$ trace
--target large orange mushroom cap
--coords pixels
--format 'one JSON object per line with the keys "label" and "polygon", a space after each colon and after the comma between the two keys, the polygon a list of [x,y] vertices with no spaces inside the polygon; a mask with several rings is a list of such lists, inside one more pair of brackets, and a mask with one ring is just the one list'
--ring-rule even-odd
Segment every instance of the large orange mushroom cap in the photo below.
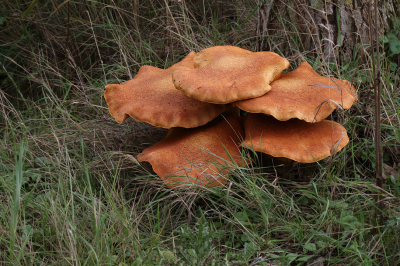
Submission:
{"label": "large orange mushroom cap", "polygon": [[285,121],[292,118],[296,118],[310,122],[317,122],[323,120],[333,112],[339,105],[346,109],[350,108],[357,97],[354,88],[348,81],[325,77],[318,75],[307,62],[302,62],[298,68],[290,72],[282,74],[280,78],[271,83],[271,91],[260,97],[236,102],[235,105],[241,109],[253,113],[263,113],[273,115],[277,120]]}
{"label": "large orange mushroom cap", "polygon": [[242,146],[253,148],[256,151],[262,152],[277,157],[283,157],[291,159],[298,162],[309,163],[321,160],[331,155],[331,153],[339,151],[349,142],[346,129],[341,125],[333,121],[325,120],[315,123],[308,123],[304,121],[296,119],[292,119],[287,121],[280,121],[271,116],[263,114],[253,114],[249,113],[244,117],[245,137]]}
{"label": "large orange mushroom cap", "polygon": [[244,132],[242,125],[241,118],[237,115],[231,113],[220,117],[201,127],[188,129],[182,128],[172,128],[165,139],[146,149],[138,155],[139,162],[146,161],[150,162],[155,173],[159,175],[169,187],[185,187],[195,184],[208,187],[213,187],[222,185],[226,183],[228,173],[231,167],[235,165],[232,161],[231,157],[237,164],[241,164],[241,155],[239,145]]}
{"label": "large orange mushroom cap", "polygon": [[230,46],[217,46],[201,50],[194,58],[194,69],[186,67],[176,68],[173,73],[173,81],[176,87],[187,95],[200,101],[218,104],[225,104],[240,100],[258,97],[266,93],[270,90],[270,83],[279,77],[282,71],[290,66],[288,60],[272,52],[252,52],[238,47]]}
{"label": "large orange mushroom cap", "polygon": [[216,105],[199,101],[191,98],[176,89],[172,81],[172,72],[179,67],[193,68],[193,60],[195,53],[191,52],[188,56],[178,63],[165,70],[150,66],[145,66],[141,67],[137,75],[131,80],[118,84],[113,84],[107,85],[104,95],[109,108],[110,113],[118,123],[122,123],[130,116],[136,120],[146,122],[155,126],[164,128],[179,127],[191,128],[203,125],[215,118],[225,110],[227,106],[221,105]]}

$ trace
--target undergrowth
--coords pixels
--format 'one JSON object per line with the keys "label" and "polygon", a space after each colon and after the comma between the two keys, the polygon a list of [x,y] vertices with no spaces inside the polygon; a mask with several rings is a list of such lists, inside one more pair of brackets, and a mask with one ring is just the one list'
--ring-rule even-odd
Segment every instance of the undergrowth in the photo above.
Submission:
{"label": "undergrowth", "polygon": [[[269,36],[273,51],[289,58],[292,70],[306,59],[318,73],[350,80],[358,90],[359,99],[350,110],[335,112],[331,117],[346,127],[351,142],[329,162],[325,160],[311,164],[296,164],[288,168],[264,165],[260,154],[242,154],[256,159],[250,165],[235,168],[226,186],[214,189],[193,188],[180,190],[167,189],[147,164],[138,164],[135,155],[165,137],[166,131],[131,119],[120,125],[109,115],[103,95],[105,85],[131,79],[144,64],[165,68],[177,62],[192,50],[198,51],[211,45],[236,45],[254,51],[257,0],[228,1],[215,13],[213,3],[207,0],[204,9],[174,4],[167,6],[161,1],[149,1],[140,16],[134,14],[136,1],[69,1],[62,6],[62,1],[0,2],[0,110],[0,265],[315,265],[398,265],[400,260],[399,225],[400,178],[398,173],[400,137],[399,121],[400,95],[398,69],[393,68],[393,55],[382,54],[382,136],[385,181],[383,189],[375,187],[374,116],[371,60],[364,45],[354,46],[352,58],[342,59],[341,64],[323,61],[318,51],[305,51],[300,38],[292,31],[284,36]],[[373,197],[381,194],[385,209],[378,209]],[[383,218],[375,217],[378,212]]]}

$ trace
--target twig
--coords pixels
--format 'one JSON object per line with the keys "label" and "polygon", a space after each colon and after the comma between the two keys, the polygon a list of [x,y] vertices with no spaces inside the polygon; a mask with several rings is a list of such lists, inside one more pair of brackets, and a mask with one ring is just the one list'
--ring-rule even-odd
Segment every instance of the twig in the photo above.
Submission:
{"label": "twig", "polygon": [[[69,45],[70,29],[70,5],[68,1],[67,6],[67,33],[65,47],[67,59],[68,57],[68,53],[72,51],[69,49]],[[68,71],[70,80],[72,80],[72,71],[70,65],[71,64],[67,64]],[[71,52],[71,56],[72,58],[72,54]]]}
{"label": "twig", "polygon": [[[381,122],[380,111],[381,107],[380,100],[381,96],[380,77],[380,61],[378,33],[378,17],[377,0],[374,1],[375,21],[375,31],[373,37],[372,28],[372,14],[371,10],[372,4],[372,0],[370,0],[369,7],[369,30],[370,40],[372,51],[373,68],[374,84],[375,106],[375,138],[376,168],[375,176],[376,178],[376,187],[382,188],[383,181],[382,172],[382,158],[381,137],[381,133],[380,120]],[[380,200],[381,196],[380,194],[376,194],[375,198],[375,202],[377,206],[375,215],[376,215],[377,220],[381,220],[381,213],[378,213],[383,210],[383,202]],[[376,60],[375,62],[374,48],[374,40],[376,47]]]}

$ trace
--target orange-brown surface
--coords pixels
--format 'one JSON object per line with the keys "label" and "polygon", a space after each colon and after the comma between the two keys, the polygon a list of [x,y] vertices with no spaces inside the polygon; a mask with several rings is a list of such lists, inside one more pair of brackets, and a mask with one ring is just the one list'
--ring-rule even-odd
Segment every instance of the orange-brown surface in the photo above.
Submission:
{"label": "orange-brown surface", "polygon": [[280,78],[271,83],[271,90],[267,93],[260,97],[236,102],[235,105],[241,109],[253,113],[263,113],[273,115],[277,120],[285,121],[292,118],[296,118],[310,122],[317,122],[322,120],[329,116],[339,105],[346,109],[350,108],[357,97],[354,88],[348,81],[325,77],[318,75],[307,62],[303,62],[296,70],[287,73],[283,73]]}
{"label": "orange-brown surface", "polygon": [[239,146],[244,133],[240,116],[231,113],[219,117],[211,122],[201,127],[188,129],[182,128],[174,128],[170,130],[166,138],[153,146],[144,150],[138,157],[139,162],[146,161],[150,162],[155,173],[159,175],[169,187],[186,186],[193,184],[209,187],[213,187],[225,184],[228,178],[229,168],[234,165],[231,161],[227,151],[236,163],[240,165],[242,159]]}
{"label": "orange-brown surface", "polygon": [[324,120],[316,123],[308,123],[304,121],[296,119],[292,119],[287,121],[280,121],[271,116],[263,114],[253,114],[249,113],[244,117],[245,137],[242,146],[252,147],[255,151],[259,151],[277,157],[283,157],[304,163],[311,163],[325,158],[331,155],[332,150],[336,152],[342,149],[349,141],[346,129],[341,125],[333,121]]}
{"label": "orange-brown surface", "polygon": [[272,52],[252,52],[238,47],[228,46],[217,46],[202,50],[194,57],[194,69],[186,67],[178,68],[173,72],[173,81],[176,87],[190,97],[206,102],[218,104],[225,104],[244,99],[254,98],[262,95],[270,90],[270,83],[280,76],[281,72],[289,66],[289,62],[284,58]]}
{"label": "orange-brown surface", "polygon": [[180,62],[165,70],[150,66],[145,66],[141,67],[138,73],[133,79],[120,84],[113,84],[107,85],[104,95],[108,105],[110,113],[118,123],[122,123],[130,116],[136,120],[146,122],[155,126],[164,128],[179,127],[191,128],[203,125],[215,118],[225,110],[227,106],[221,105],[216,105],[199,101],[191,98],[176,89],[172,81],[172,71],[178,67],[193,68],[193,60],[195,53],[192,52]]}

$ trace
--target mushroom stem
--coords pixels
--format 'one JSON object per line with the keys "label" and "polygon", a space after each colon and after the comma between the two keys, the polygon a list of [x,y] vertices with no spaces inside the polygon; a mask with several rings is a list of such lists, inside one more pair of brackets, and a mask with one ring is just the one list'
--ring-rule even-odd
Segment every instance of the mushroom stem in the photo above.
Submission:
{"label": "mushroom stem", "polygon": [[224,113],[229,113],[237,115],[241,116],[240,115],[240,108],[232,104],[232,105],[229,106]]}

